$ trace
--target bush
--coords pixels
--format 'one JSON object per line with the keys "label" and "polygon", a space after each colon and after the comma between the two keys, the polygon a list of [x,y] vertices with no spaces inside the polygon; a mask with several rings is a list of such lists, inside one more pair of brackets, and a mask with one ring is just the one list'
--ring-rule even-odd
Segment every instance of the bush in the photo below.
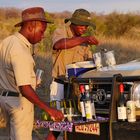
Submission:
{"label": "bush", "polygon": [[118,37],[122,36],[130,30],[135,26],[136,26],[140,25],[140,17],[138,15],[130,14],[132,13],[124,14],[119,14],[115,12],[110,14],[106,17],[106,19],[105,23],[106,29],[104,33],[105,36],[111,36]]}

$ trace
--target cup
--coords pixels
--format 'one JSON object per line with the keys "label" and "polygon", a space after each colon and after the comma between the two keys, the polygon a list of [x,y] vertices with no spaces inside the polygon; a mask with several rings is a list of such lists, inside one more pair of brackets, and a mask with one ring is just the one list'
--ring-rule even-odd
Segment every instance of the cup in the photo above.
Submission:
{"label": "cup", "polygon": [[114,51],[109,51],[107,52],[104,53],[105,61],[106,65],[107,63],[107,66],[112,66],[116,64],[115,56],[114,55]]}
{"label": "cup", "polygon": [[42,79],[42,74],[45,72],[41,69],[37,69],[36,74],[36,84],[39,85],[41,83]]}
{"label": "cup", "polygon": [[94,62],[97,68],[98,69],[102,67],[102,60],[101,53],[99,52],[95,53],[93,55]]}

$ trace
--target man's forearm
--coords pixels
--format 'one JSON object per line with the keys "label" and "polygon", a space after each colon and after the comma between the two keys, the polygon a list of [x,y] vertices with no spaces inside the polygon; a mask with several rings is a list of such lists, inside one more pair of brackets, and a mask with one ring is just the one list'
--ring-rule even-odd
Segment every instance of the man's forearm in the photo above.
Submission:
{"label": "man's forearm", "polygon": [[57,50],[58,49],[67,49],[72,48],[76,46],[86,42],[87,40],[87,38],[85,37],[75,37],[71,38],[65,38],[60,40],[55,43],[53,48]]}
{"label": "man's forearm", "polygon": [[20,91],[25,98],[26,98],[31,102],[36,105],[40,108],[48,112],[49,111],[49,107],[43,102],[42,102],[38,96],[36,94],[33,88],[29,85],[23,85],[25,86],[21,86],[19,87]]}

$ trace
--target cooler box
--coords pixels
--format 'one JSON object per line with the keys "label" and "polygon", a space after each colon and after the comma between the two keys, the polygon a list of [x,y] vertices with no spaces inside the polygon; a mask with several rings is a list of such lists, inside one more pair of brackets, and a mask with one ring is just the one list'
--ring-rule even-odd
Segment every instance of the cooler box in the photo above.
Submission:
{"label": "cooler box", "polygon": [[84,73],[85,72],[89,71],[90,70],[96,69],[96,67],[94,63],[92,62],[94,61],[84,61],[82,62],[77,62],[73,64],[70,64],[66,65],[66,77],[76,76],[76,77]]}

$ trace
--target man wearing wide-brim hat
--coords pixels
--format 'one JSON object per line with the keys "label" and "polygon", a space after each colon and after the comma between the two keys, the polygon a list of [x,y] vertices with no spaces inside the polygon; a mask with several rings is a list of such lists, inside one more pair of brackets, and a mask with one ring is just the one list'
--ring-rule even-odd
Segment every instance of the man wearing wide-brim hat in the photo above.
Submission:
{"label": "man wearing wide-brim hat", "polygon": [[59,111],[50,107],[40,100],[35,91],[36,87],[36,76],[34,70],[35,63],[32,56],[32,44],[37,44],[43,37],[48,23],[52,22],[46,19],[44,10],[40,7],[34,7],[26,9],[22,12],[22,21],[15,25],[16,27],[20,27],[20,31],[12,35],[3,40],[0,44],[0,106],[7,120],[7,127],[9,131],[9,140],[32,140],[32,133],[34,117],[34,104],[42,109],[50,115],[53,120],[60,121],[63,119],[63,114]]}
{"label": "man wearing wide-brim hat", "polygon": [[92,22],[91,17],[89,12],[84,9],[77,9],[77,11],[76,9],[74,13],[73,13],[71,18],[69,18],[65,19],[65,23],[67,23],[69,21],[74,24],[76,25],[80,25],[91,26],[95,29],[96,29],[96,25]]}
{"label": "man wearing wide-brim hat", "polygon": [[[66,25],[62,26],[62,28],[57,28],[54,32],[52,38],[54,52],[55,54],[53,55],[54,57],[53,69],[52,73],[53,79],[52,83],[50,87],[51,88],[51,92],[50,96],[51,100],[56,100],[58,101],[64,98],[64,91],[63,87],[64,87],[63,83],[59,80],[58,79],[59,76],[65,76],[66,74],[66,66],[67,64],[71,64],[75,62],[84,61],[89,59],[92,58],[92,54],[90,50],[90,45],[98,45],[98,43],[97,39],[93,36],[83,36],[83,35],[87,30],[88,26],[92,26],[94,30],[96,28],[95,24],[92,21],[90,13],[87,10],[83,9],[78,9],[74,11],[71,18],[65,19],[65,21]],[[47,136],[49,136],[53,135],[57,136],[56,132],[51,132],[53,133]]]}

